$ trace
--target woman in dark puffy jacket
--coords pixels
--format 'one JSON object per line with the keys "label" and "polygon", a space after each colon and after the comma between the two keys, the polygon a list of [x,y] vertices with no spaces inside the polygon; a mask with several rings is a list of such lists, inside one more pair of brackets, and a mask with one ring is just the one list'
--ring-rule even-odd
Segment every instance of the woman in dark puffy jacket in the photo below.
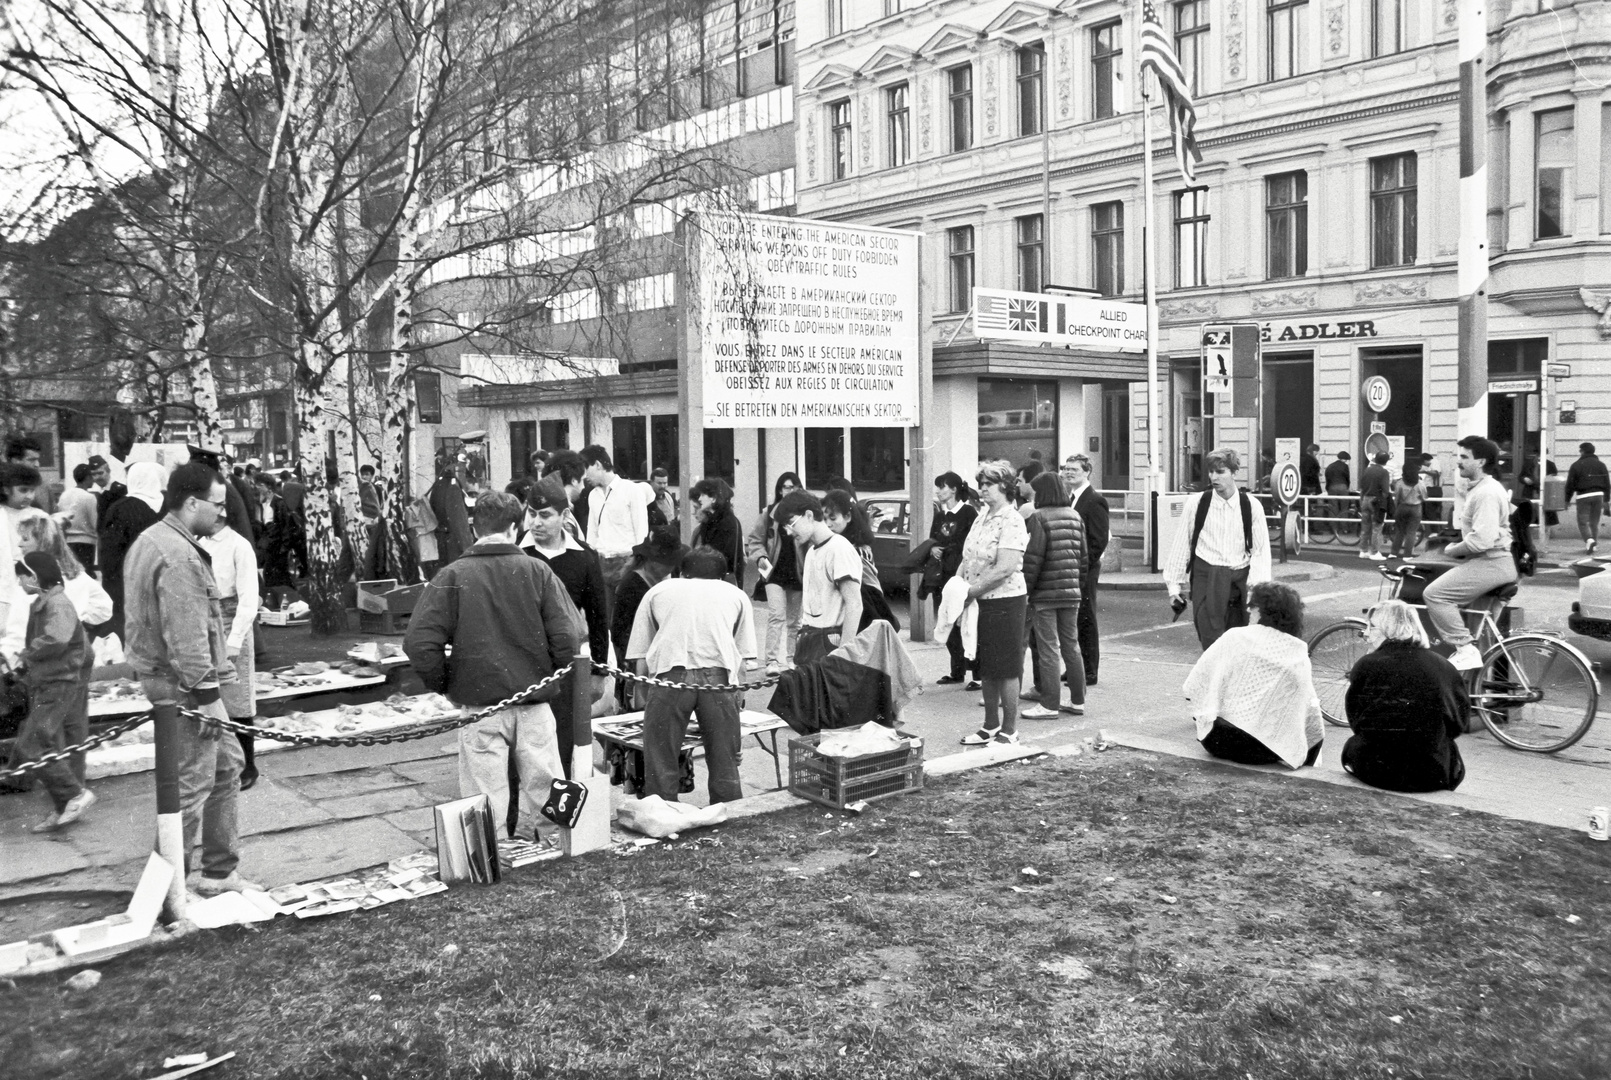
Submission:
{"label": "woman in dark puffy jacket", "polygon": [[[1035,511],[1027,520],[1029,540],[1022,565],[1029,598],[1027,631],[1032,631],[1039,704],[1023,710],[1020,715],[1028,719],[1052,719],[1061,712],[1083,715],[1085,680],[1083,660],[1078,646],[1077,617],[1081,601],[1080,584],[1085,561],[1085,541],[1082,519],[1071,506],[1060,476],[1044,471],[1032,479]],[[1060,707],[1060,675],[1065,667],[1071,703]]]}

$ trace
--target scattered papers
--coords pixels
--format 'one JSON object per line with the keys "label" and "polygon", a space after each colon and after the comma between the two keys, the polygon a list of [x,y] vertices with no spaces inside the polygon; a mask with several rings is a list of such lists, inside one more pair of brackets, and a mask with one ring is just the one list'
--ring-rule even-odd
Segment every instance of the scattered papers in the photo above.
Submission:
{"label": "scattered papers", "polygon": [[268,921],[285,911],[264,892],[245,893],[232,891],[187,904],[186,917],[200,929],[214,929],[226,926]]}
{"label": "scattered papers", "polygon": [[101,973],[97,970],[87,969],[76,974],[67,980],[65,984],[69,989],[78,992],[84,992],[96,987],[102,979]]}
{"label": "scattered papers", "polygon": [[1577,924],[1581,922],[1581,917],[1574,914],[1565,915],[1565,921],[1569,924]]}

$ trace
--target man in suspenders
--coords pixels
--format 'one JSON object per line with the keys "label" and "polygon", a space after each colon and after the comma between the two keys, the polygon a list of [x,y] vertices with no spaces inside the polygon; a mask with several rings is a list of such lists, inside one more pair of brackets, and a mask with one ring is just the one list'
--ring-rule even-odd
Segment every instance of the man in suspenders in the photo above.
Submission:
{"label": "man in suspenders", "polygon": [[1215,449],[1206,456],[1205,463],[1212,487],[1187,498],[1178,538],[1164,568],[1164,581],[1172,599],[1190,595],[1196,632],[1205,650],[1229,628],[1248,625],[1246,598],[1251,586],[1271,580],[1271,561],[1267,526],[1261,505],[1236,485],[1235,475],[1241,463],[1234,449]]}

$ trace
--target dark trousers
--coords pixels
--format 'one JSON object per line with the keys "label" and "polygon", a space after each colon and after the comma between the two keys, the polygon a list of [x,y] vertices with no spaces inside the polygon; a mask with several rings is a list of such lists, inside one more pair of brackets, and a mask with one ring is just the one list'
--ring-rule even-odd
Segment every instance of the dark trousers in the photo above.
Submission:
{"label": "dark trousers", "polygon": [[1249,568],[1245,567],[1238,569],[1209,564],[1199,557],[1193,560],[1191,571],[1191,595],[1194,623],[1201,647],[1205,650],[1229,629],[1248,625],[1247,602]]}
{"label": "dark trousers", "polygon": [[[18,765],[58,752],[68,745],[67,732],[80,705],[81,696],[74,684],[54,683],[29,688],[32,696],[30,711],[21,724],[15,740],[11,762]],[[63,759],[38,770],[37,775],[52,800],[54,809],[58,812],[83,791],[83,784],[74,772],[71,761]]]}
{"label": "dark trousers", "polygon": [[1094,685],[1097,681],[1100,654],[1096,613],[1096,601],[1100,572],[1100,563],[1096,562],[1082,578],[1081,587],[1081,601],[1076,622],[1079,650],[1083,659],[1084,673],[1087,685]]}
{"label": "dark trousers", "polygon": [[[1201,740],[1201,744],[1208,753],[1218,758],[1251,765],[1282,764],[1282,759],[1257,739],[1217,717],[1211,729]],[[1324,742],[1313,744],[1303,765],[1313,765]]]}
{"label": "dark trousers", "polygon": [[838,647],[830,635],[837,633],[841,628],[836,625],[831,627],[802,626],[797,636],[794,663],[796,667],[802,667],[820,661]]}
{"label": "dark trousers", "polygon": [[66,545],[87,573],[94,573],[96,569],[96,545],[92,543],[70,542]]}
{"label": "dark trousers", "polygon": [[[645,795],[658,795],[666,801],[677,801],[681,784],[680,752],[691,714],[697,715],[706,758],[710,803],[736,801],[742,797],[739,767],[742,755],[742,734],[738,696],[733,691],[675,690],[651,685],[644,719]],[[720,685],[730,682],[727,669],[676,667],[657,674],[661,679],[697,685]]]}
{"label": "dark trousers", "polygon": [[[950,662],[949,674],[952,679],[961,680],[976,670],[976,665],[968,661],[964,653],[959,623],[954,625],[945,642]],[[937,616],[941,596],[937,592],[934,597],[935,609]]]}

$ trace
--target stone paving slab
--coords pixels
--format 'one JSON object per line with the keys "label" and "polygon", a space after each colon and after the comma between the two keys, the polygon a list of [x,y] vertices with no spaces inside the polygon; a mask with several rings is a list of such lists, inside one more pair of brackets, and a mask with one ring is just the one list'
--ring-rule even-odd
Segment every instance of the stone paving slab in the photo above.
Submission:
{"label": "stone paving slab", "polygon": [[421,787],[397,787],[338,798],[325,799],[318,804],[319,808],[335,818],[345,819],[379,817],[399,811],[431,807],[441,801]]}
{"label": "stone paving slab", "polygon": [[385,765],[367,765],[354,768],[350,765],[342,771],[317,775],[277,778],[278,782],[307,798],[317,801],[347,797],[394,788],[411,786],[415,781],[406,776],[400,775]]}
{"label": "stone paving slab", "polygon": [[355,761],[367,765],[383,765],[432,759],[456,752],[456,743],[450,735],[365,747],[318,746],[284,751],[260,760],[259,767],[263,773],[279,778],[320,775],[353,768]]}
{"label": "stone paving slab", "polygon": [[238,821],[241,835],[248,836],[300,828],[333,820],[338,817],[290,786],[265,778],[260,778],[259,782],[239,797]]}
{"label": "stone paving slab", "polygon": [[89,868],[91,863],[68,842],[47,840],[41,843],[26,843],[8,838],[0,838],[0,883],[8,884],[45,878]]}
{"label": "stone paving slab", "polygon": [[389,824],[420,841],[422,846],[435,850],[435,821],[434,814],[430,806],[416,809],[409,809],[383,815],[383,820]]}
{"label": "stone paving slab", "polygon": [[361,869],[418,851],[421,846],[417,840],[383,820],[371,818],[334,823],[305,830],[296,830],[250,837],[243,840],[241,870],[247,877],[265,884],[300,882]]}
{"label": "stone paving slab", "polygon": [[400,763],[392,765],[392,772],[419,783],[429,783],[448,782],[456,784],[458,776],[458,762],[455,756]]}

